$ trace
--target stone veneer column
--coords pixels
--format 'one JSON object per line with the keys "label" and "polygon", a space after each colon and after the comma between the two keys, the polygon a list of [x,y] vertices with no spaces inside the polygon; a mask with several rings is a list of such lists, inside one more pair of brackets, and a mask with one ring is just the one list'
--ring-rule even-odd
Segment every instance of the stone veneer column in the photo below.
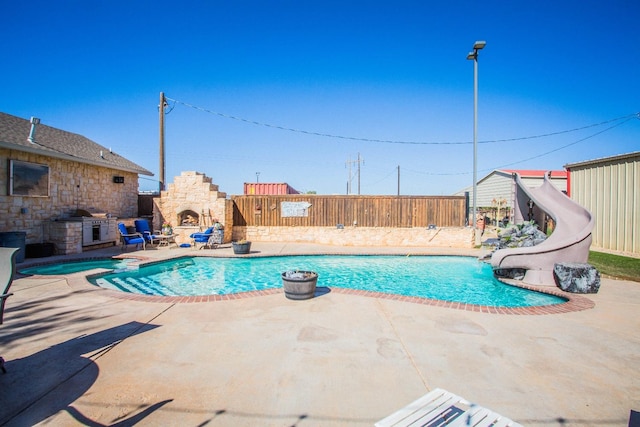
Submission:
{"label": "stone veneer column", "polygon": [[[184,211],[190,210],[200,215],[202,228],[212,225],[213,219],[218,219],[227,229],[227,223],[231,227],[227,206],[226,193],[218,191],[219,187],[212,183],[212,179],[201,173],[192,171],[187,171],[174,178],[174,182],[168,185],[166,191],[162,191],[159,198],[154,198],[154,210],[153,229],[160,229],[163,222],[168,222],[174,227],[178,226],[179,214]],[[184,241],[184,236],[180,236],[180,241]]]}
{"label": "stone veneer column", "polygon": [[53,242],[55,247],[55,254],[60,255],[74,254],[83,252],[82,243],[82,222],[62,221],[49,221],[44,223],[44,241],[49,242]]}

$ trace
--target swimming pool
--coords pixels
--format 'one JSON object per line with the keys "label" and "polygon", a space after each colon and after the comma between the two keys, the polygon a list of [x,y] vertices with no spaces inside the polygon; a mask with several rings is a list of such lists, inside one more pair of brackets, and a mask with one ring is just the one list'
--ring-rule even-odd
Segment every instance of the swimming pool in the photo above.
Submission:
{"label": "swimming pool", "polygon": [[446,256],[388,256],[358,255],[332,256],[287,256],[235,258],[184,257],[150,264],[118,272],[104,273],[87,277],[91,283],[100,287],[139,294],[173,296],[220,295],[276,288],[282,287],[281,272],[291,270],[311,270],[319,273],[318,286],[354,289],[459,302],[471,304],[506,307],[524,307],[559,304],[567,301],[563,298],[506,285],[495,278],[489,265],[470,257]]}
{"label": "swimming pool", "polygon": [[39,265],[20,269],[19,273],[26,275],[66,275],[97,268],[101,268],[113,270],[120,270],[128,268],[128,263],[139,260],[133,259],[93,259],[91,260],[81,260],[69,262],[49,264]]}

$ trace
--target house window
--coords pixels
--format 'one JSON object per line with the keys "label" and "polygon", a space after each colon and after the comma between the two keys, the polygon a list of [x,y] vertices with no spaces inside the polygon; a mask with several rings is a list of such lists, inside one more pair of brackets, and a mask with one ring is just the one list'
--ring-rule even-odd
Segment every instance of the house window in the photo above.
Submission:
{"label": "house window", "polygon": [[49,196],[49,166],[33,163],[14,160],[10,160],[9,171],[9,194],[19,196],[31,196],[35,197],[42,196]]}

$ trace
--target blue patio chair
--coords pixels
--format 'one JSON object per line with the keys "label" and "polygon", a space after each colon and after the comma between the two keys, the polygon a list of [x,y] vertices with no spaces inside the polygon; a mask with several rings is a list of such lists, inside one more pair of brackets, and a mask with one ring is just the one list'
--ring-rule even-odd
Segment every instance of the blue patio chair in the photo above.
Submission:
{"label": "blue patio chair", "polygon": [[152,232],[149,227],[149,224],[147,220],[138,219],[134,221],[135,228],[136,232],[142,235],[146,242],[147,243],[152,245],[155,240],[156,244],[159,240]]}
{"label": "blue patio chair", "polygon": [[200,249],[209,242],[209,239],[212,235],[214,231],[215,227],[212,226],[204,231],[204,232],[193,233],[189,236],[191,237],[193,246],[197,246],[200,244],[199,250]]}
{"label": "blue patio chair", "polygon": [[146,250],[146,243],[144,237],[139,233],[128,233],[128,232],[124,223],[118,223],[118,229],[121,237],[122,245],[122,250],[124,250],[127,245],[135,244],[137,249],[139,244],[142,244],[143,250]]}

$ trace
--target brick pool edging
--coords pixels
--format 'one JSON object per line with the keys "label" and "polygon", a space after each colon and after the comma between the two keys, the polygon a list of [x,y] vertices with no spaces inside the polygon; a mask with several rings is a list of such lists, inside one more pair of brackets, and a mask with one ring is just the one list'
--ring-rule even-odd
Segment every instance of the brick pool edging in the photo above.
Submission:
{"label": "brick pool edging", "polygon": [[[521,307],[500,307],[479,305],[409,296],[343,288],[330,288],[330,292],[334,292],[338,294],[350,295],[382,299],[455,309],[460,310],[493,314],[530,315],[559,314],[585,310],[593,308],[595,304],[591,299],[578,295],[568,295],[559,291],[543,289],[522,284],[506,284],[513,286],[566,298],[568,302],[545,306]],[[96,290],[109,297],[131,301],[159,303],[200,303],[235,300],[278,294],[284,295],[282,288],[275,288],[223,295],[177,296],[156,296],[128,293],[95,287],[91,286]]]}

